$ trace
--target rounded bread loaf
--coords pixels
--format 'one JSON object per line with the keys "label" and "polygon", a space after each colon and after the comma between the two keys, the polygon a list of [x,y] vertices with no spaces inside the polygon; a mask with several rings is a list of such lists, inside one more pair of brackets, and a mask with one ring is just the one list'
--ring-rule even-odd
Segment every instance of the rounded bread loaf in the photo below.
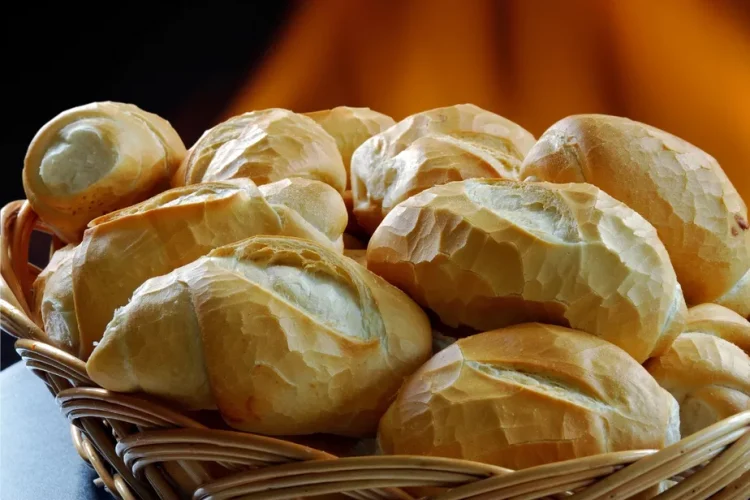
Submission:
{"label": "rounded bread loaf", "polygon": [[658,383],[672,394],[680,405],[681,434],[685,437],[710,425],[742,411],[750,410],[750,357],[737,346],[721,338],[706,333],[684,333],[677,338],[667,352],[661,356],[648,360],[645,367]]}
{"label": "rounded bread loaf", "polygon": [[389,211],[400,202],[434,185],[471,178],[517,178],[523,158],[534,143],[534,137],[526,130],[509,120],[471,104],[461,104],[417,113],[367,140],[355,151],[351,161],[351,179],[354,213],[360,226],[371,234]]}
{"label": "rounded bread loaf", "polygon": [[22,176],[25,193],[33,209],[58,236],[67,242],[79,242],[89,221],[99,216],[141,201],[169,187],[169,180],[179,166],[186,153],[184,144],[169,122],[158,116],[130,104],[106,101],[92,103],[63,111],[48,122],[38,131],[27,149]]}
{"label": "rounded bread loaf", "polygon": [[673,397],[658,385],[645,369],[618,347],[589,334],[558,326],[528,323],[487,332],[458,340],[435,355],[406,381],[379,424],[378,441],[381,450],[388,454],[425,455],[465,459],[517,469],[609,452],[662,448],[680,440],[678,407]]}
{"label": "rounded bread loaf", "polygon": [[431,355],[430,325],[425,313],[402,292],[326,245],[296,238],[259,236],[217,249],[187,265],[143,283],[124,307],[118,309],[86,366],[90,377],[104,388],[121,392],[142,391],[194,408],[218,408],[228,425],[246,431],[277,435],[293,435],[323,432],[352,436],[374,434],[378,422],[405,377],[422,365]]}
{"label": "rounded bread loaf", "polygon": [[49,262],[33,283],[32,291],[34,299],[34,310],[41,320],[49,343],[73,355],[77,355],[79,351],[79,335],[72,288],[72,272],[73,262],[76,246],[72,244],[68,245],[54,252]]}
{"label": "rounded bread loaf", "polygon": [[393,118],[365,107],[357,107],[339,106],[332,109],[303,113],[314,120],[330,135],[335,139],[347,173],[347,185],[345,189],[349,190],[351,185],[350,178],[350,166],[352,154],[364,141],[396,124]]}
{"label": "rounded bread loaf", "polygon": [[563,183],[584,182],[593,184],[637,211],[655,227],[669,254],[689,305],[711,302],[718,303],[734,310],[744,317],[750,317],[750,226],[746,204],[714,158],[690,143],[657,128],[622,117],[595,114],[570,116],[554,124],[543,134],[524,160],[522,178]]}
{"label": "rounded bread loaf", "polygon": [[[72,272],[74,297],[80,334],[80,358],[85,360],[102,335],[116,308],[124,305],[135,289],[149,278],[161,275],[188,263],[218,247],[260,234],[277,234],[308,238],[334,248],[340,248],[341,237],[346,221],[346,211],[340,196],[320,196],[316,203],[310,204],[308,210],[298,204],[292,207],[267,201],[257,187],[248,179],[236,179],[231,181],[197,184],[169,190],[141,203],[94,220],[75,252]],[[334,191],[331,187],[318,182],[293,179],[281,189],[267,188],[279,200],[294,198],[286,195],[299,190],[290,185],[300,182],[306,184],[302,191],[310,188],[307,182],[317,182],[319,192]],[[332,227],[322,231],[318,228],[323,220],[328,220]]]}
{"label": "rounded bread loaf", "polygon": [[328,238],[342,252],[344,245],[343,232],[348,222],[348,215],[341,195],[327,184],[313,180],[301,178],[290,178],[259,186],[260,191],[267,202],[273,206],[277,213],[284,212],[286,218],[294,220],[297,226],[304,227],[309,224]]}
{"label": "rounded bread loaf", "polygon": [[494,179],[473,179],[430,188],[398,205],[384,220],[368,243],[367,264],[369,269],[405,291],[421,305],[432,310],[445,325],[452,328],[465,326],[481,331],[532,321],[563,325],[591,333],[618,345],[640,362],[664,351],[684,327],[686,305],[669,258],[653,227],[637,213],[590,184],[527,183]]}
{"label": "rounded bread loaf", "polygon": [[704,333],[716,336],[734,344],[750,355],[750,322],[732,310],[717,304],[701,304],[688,309],[687,321],[683,331],[685,332]]}
{"label": "rounded bread loaf", "polygon": [[246,113],[231,118],[204,132],[192,147],[172,179],[172,186],[181,186],[204,182],[228,180],[238,178],[248,178],[258,185],[269,183],[292,177],[301,177],[320,181],[330,185],[340,192],[345,190],[347,175],[335,140],[311,118],[285,109],[272,108]]}

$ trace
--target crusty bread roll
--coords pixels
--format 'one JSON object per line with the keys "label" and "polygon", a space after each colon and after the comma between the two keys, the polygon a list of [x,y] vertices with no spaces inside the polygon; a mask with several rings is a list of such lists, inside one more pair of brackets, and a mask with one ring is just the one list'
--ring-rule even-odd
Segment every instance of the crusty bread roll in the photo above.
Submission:
{"label": "crusty bread roll", "polygon": [[750,322],[732,310],[716,304],[702,304],[688,309],[687,321],[683,331],[690,332],[705,333],[719,337],[734,344],[750,355]]}
{"label": "crusty bread roll", "polygon": [[243,430],[281,436],[322,432],[354,436],[375,433],[377,423],[404,379],[430,357],[430,325],[423,311],[402,292],[349,259],[319,243],[284,237],[254,237],[216,250],[190,264],[145,282],[126,305],[118,310],[87,364],[88,374],[102,387],[116,391],[143,391],[195,408],[217,407],[228,425]]}
{"label": "crusty bread roll", "polygon": [[284,109],[273,108],[241,114],[229,119],[206,131],[190,149],[187,155],[172,179],[173,187],[205,182],[227,180],[237,178],[249,178],[258,185],[265,184],[291,177],[300,177],[321,181],[330,185],[340,192],[344,192],[347,177],[343,162],[335,141],[323,128],[310,118]]}
{"label": "crusty bread roll", "polygon": [[26,195],[33,208],[45,223],[67,242],[79,242],[89,221],[96,217],[143,200],[168,187],[169,180],[185,156],[185,146],[178,135],[166,120],[130,104],[114,102],[96,102],[64,111],[45,124],[37,133],[28,147],[23,170],[23,182]]}
{"label": "crusty bread roll", "polygon": [[354,209],[359,225],[371,234],[389,211],[400,202],[417,193],[435,185],[470,178],[517,178],[523,158],[534,143],[534,137],[526,130],[509,120],[471,104],[462,104],[418,113],[408,117],[394,126],[364,142],[353,154],[351,164],[351,180]]}
{"label": "crusty bread roll", "polygon": [[473,179],[434,187],[401,203],[386,217],[369,242],[367,256],[368,268],[403,290],[422,305],[431,309],[447,327],[467,326],[482,331],[529,321],[559,324],[592,333],[621,347],[641,363],[651,355],[663,352],[683,328],[686,311],[684,299],[667,254],[653,227],[634,211],[590,184],[527,183],[494,179]]}
{"label": "crusty bread roll", "polygon": [[662,387],[668,390],[676,399],[680,406],[681,434],[685,437],[727,417],[746,410],[750,410],[750,357],[737,346],[718,337],[702,333],[685,333],[678,337],[667,352],[659,357],[651,359],[645,364],[646,368]]}
{"label": "crusty bread roll", "polygon": [[[284,193],[292,193],[296,190],[285,182],[282,190],[267,188],[271,198],[270,204],[254,184],[245,178],[226,182],[207,183],[172,189],[139,204],[93,220],[75,254],[73,268],[73,289],[81,338],[79,356],[85,360],[93,348],[93,343],[100,339],[116,308],[123,306],[136,288],[149,278],[161,275],[190,262],[216,248],[257,234],[278,234],[312,239],[334,248],[339,248],[345,221],[345,208],[340,196],[320,195],[316,201],[304,207],[297,204],[291,207],[273,203],[274,198],[290,200]],[[308,182],[317,182],[320,194],[334,189],[319,182],[294,179],[291,183],[305,183],[303,190],[310,189]],[[328,220],[335,229],[319,229],[323,220]]]}
{"label": "crusty bread roll", "polygon": [[332,109],[305,113],[305,115],[311,118],[321,125],[324,130],[335,139],[347,173],[347,190],[350,190],[350,165],[352,154],[364,141],[396,124],[393,118],[365,107],[354,107],[340,106]]}
{"label": "crusty bread roll", "polygon": [[529,323],[492,331],[461,339],[442,350],[409,378],[380,422],[378,440],[382,451],[389,454],[426,455],[466,459],[517,469],[597,454],[627,450],[659,449],[680,440],[678,405],[668,392],[661,388],[645,369],[619,348],[592,335],[558,326]]}
{"label": "crusty bread roll", "polygon": [[55,252],[47,265],[34,282],[32,289],[35,305],[34,309],[41,319],[48,342],[52,345],[74,355],[79,353],[79,334],[73,295],[72,268],[76,245],[69,244]]}
{"label": "crusty bread roll", "polygon": [[298,226],[303,227],[309,224],[326,236],[340,252],[344,247],[343,232],[347,225],[348,217],[341,195],[327,184],[313,180],[301,178],[290,178],[259,186],[260,191],[267,202],[273,206],[277,212],[285,211],[288,215],[284,218],[293,219]]}
{"label": "crusty bread roll", "polygon": [[544,133],[524,161],[522,177],[562,183],[573,182],[586,182],[596,185],[638,212],[654,226],[668,251],[689,305],[710,302],[718,303],[734,310],[744,317],[750,316],[750,227],[746,205],[714,158],[686,141],[651,126],[624,118],[604,115],[575,115],[557,122]]}

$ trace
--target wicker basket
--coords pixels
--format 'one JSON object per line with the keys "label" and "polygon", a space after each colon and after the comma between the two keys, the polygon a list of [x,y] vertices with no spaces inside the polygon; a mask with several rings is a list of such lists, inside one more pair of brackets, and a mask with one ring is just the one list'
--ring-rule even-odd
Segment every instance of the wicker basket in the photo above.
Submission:
{"label": "wicker basket", "polygon": [[[282,499],[324,495],[369,500],[385,498],[411,499],[425,490],[440,500],[477,499],[524,499],[551,498],[600,499],[649,498],[656,494],[660,485],[673,484],[658,499],[750,499],[750,411],[733,416],[660,451],[646,450],[611,453],[514,471],[490,465],[454,459],[411,456],[338,456],[301,443],[229,430],[202,415],[186,415],[150,398],[109,392],[97,386],[88,378],[84,362],[45,343],[45,335],[31,309],[31,286],[40,269],[29,262],[29,245],[33,230],[49,233],[26,201],[14,201],[2,209],[2,275],[5,281],[0,308],[3,329],[18,338],[16,348],[27,366],[48,388],[71,423],[72,441],[82,459],[95,469],[100,478],[96,481],[118,498],[167,499]],[[60,247],[62,242],[52,237],[52,250]]]}

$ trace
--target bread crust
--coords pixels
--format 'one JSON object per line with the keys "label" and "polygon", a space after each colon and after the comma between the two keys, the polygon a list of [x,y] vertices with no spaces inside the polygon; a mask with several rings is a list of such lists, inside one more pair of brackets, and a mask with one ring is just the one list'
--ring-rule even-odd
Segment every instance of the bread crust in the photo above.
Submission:
{"label": "bread crust", "polygon": [[118,310],[86,366],[91,378],[103,387],[120,391],[144,391],[191,407],[217,407],[228,424],[236,429],[275,435],[292,435],[322,432],[356,436],[371,435],[403,380],[431,356],[430,325],[423,311],[402,292],[348,258],[320,244],[298,238],[257,236],[218,249],[190,264],[145,282],[135,293],[127,305]]}
{"label": "bread crust", "polygon": [[750,317],[750,228],[746,204],[714,158],[690,143],[655,127],[621,117],[591,114],[570,116],[554,124],[543,134],[524,160],[521,177],[558,183],[587,182],[595,185],[637,211],[655,227],[669,254],[689,305],[716,302],[733,309],[744,317]]}
{"label": "bread crust", "polygon": [[644,365],[657,382],[674,396],[680,405],[681,432],[685,437],[727,417],[746,410],[750,410],[750,357],[737,346],[721,338],[710,334],[690,332],[680,335],[665,354],[650,360]]}
{"label": "bread crust", "polygon": [[351,158],[354,152],[363,142],[371,137],[388,129],[396,123],[391,117],[365,107],[357,107],[339,106],[332,109],[303,113],[314,120],[330,135],[334,138],[346,169],[347,177],[346,189],[351,190],[350,169]]}
{"label": "bread crust", "polygon": [[683,328],[687,308],[667,254],[653,227],[635,212],[591,184],[527,183],[494,179],[475,179],[437,186],[403,202],[388,215],[369,241],[367,256],[368,268],[403,290],[424,307],[431,309],[449,327],[467,326],[482,331],[529,321],[564,325],[592,333],[621,347],[640,362],[664,351]]}
{"label": "bread crust", "polygon": [[130,104],[106,101],[92,103],[63,111],[48,122],[38,131],[28,147],[24,162],[23,183],[26,196],[35,212],[66,242],[77,243],[90,220],[107,213],[139,202],[167,188],[171,177],[186,154],[185,147],[177,133],[165,119]]}
{"label": "bread crust", "polygon": [[381,449],[387,454],[430,455],[466,459],[517,469],[603,453],[640,449],[659,449],[679,440],[679,420],[676,401],[635,361],[619,348],[592,335],[558,326],[529,323],[491,331],[459,340],[438,353],[409,378],[380,422],[378,439]]}
{"label": "bread crust", "polygon": [[326,131],[311,118],[285,109],[272,108],[245,113],[231,118],[205,131],[192,147],[172,179],[172,186],[182,186],[204,182],[223,181],[238,178],[247,178],[260,185],[292,177],[302,177],[327,183],[341,193],[346,187],[346,171],[335,141]]}
{"label": "bread crust", "polygon": [[[73,267],[73,290],[81,339],[79,355],[84,361],[102,335],[116,308],[123,306],[136,288],[149,278],[167,273],[204,255],[214,248],[260,234],[282,234],[313,239],[341,251],[341,238],[346,214],[343,202],[332,197],[321,196],[317,207],[327,213],[313,215],[314,204],[309,205],[303,214],[281,203],[269,203],[255,185],[245,178],[227,182],[205,183],[172,189],[141,203],[94,220],[75,252]],[[269,189],[279,201],[293,199],[295,192],[311,189],[321,192],[334,189],[327,187],[310,187],[307,181],[292,180],[279,190]],[[326,228],[324,232],[318,230],[321,220],[330,220],[340,231]],[[294,187],[304,182],[305,187]]]}
{"label": "bread crust", "polygon": [[351,167],[353,210],[359,224],[370,235],[390,210],[400,202],[432,186],[469,178],[517,178],[523,158],[534,143],[534,137],[526,130],[509,120],[469,103],[429,110],[409,116],[394,126],[367,140],[353,153]]}

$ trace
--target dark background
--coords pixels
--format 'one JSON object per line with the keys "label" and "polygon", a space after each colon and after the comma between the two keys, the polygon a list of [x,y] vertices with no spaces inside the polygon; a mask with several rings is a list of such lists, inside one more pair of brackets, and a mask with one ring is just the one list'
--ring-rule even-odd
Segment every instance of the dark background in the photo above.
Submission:
{"label": "dark background", "polygon": [[[40,127],[57,113],[78,105],[104,100],[134,103],[169,120],[189,147],[205,129],[216,123],[230,96],[248,79],[260,60],[274,47],[274,37],[283,24],[294,5],[289,1],[247,2],[214,1],[198,6],[177,7],[168,3],[152,2],[148,4],[99,2],[93,6],[80,6],[70,2],[58,2],[47,8],[29,1],[10,14],[7,6],[0,20],[2,47],[1,95],[6,108],[0,142],[3,179],[1,183],[2,203],[24,198],[21,175],[26,147]],[[3,332],[0,351],[2,369],[18,360],[11,337]]]}

